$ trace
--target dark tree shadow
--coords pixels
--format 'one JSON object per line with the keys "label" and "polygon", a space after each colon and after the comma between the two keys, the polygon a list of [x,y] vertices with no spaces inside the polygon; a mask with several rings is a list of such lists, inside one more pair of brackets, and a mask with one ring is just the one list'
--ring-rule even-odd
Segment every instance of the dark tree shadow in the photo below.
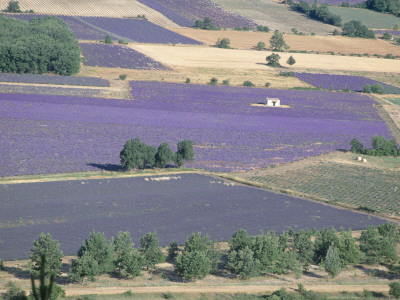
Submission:
{"label": "dark tree shadow", "polygon": [[303,275],[314,278],[317,278],[320,279],[325,277],[323,276],[310,271],[304,271]]}
{"label": "dark tree shadow", "polygon": [[123,169],[121,165],[113,164],[103,164],[93,163],[89,163],[86,165],[90,166],[106,171],[123,171]]}
{"label": "dark tree shadow", "polygon": [[172,282],[181,283],[185,282],[182,277],[179,276],[174,270],[162,269],[156,269],[152,271],[151,272],[152,275],[159,276],[167,280]]}
{"label": "dark tree shadow", "polygon": [[357,265],[354,267],[358,269],[369,276],[375,277],[383,279],[393,280],[398,278],[399,277],[395,274],[389,271],[386,271],[375,268],[366,268],[365,266],[361,265]]}
{"label": "dark tree shadow", "polygon": [[4,267],[4,269],[3,271],[8,273],[13,276],[20,279],[30,279],[30,272],[31,271],[22,269],[15,267]]}

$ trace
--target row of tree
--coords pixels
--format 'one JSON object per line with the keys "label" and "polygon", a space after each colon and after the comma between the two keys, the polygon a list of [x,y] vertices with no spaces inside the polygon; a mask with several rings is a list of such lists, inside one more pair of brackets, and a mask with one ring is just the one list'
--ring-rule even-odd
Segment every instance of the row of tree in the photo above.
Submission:
{"label": "row of tree", "polygon": [[194,159],[194,152],[193,148],[194,142],[186,139],[177,143],[177,150],[174,154],[168,143],[164,142],[160,144],[158,148],[141,142],[139,138],[127,140],[120,153],[120,159],[122,166],[125,170],[139,169],[152,168],[156,167],[161,168],[165,168],[167,164],[174,162],[178,167],[182,166],[185,162],[192,162]]}
{"label": "row of tree", "polygon": [[384,13],[388,13],[392,14],[396,16],[400,16],[400,2],[397,0],[368,0],[364,2],[357,5],[357,7],[363,8],[367,8],[372,10]]}
{"label": "row of tree", "polygon": [[372,145],[372,149],[368,149],[364,147],[364,146],[360,141],[356,139],[352,139],[350,142],[351,148],[351,152],[358,154],[363,154],[377,156],[393,156],[395,157],[400,156],[400,148],[398,148],[395,139],[389,140],[382,136],[374,136],[371,140]]}
{"label": "row of tree", "polygon": [[[349,265],[359,263],[374,264],[384,262],[393,264],[393,271],[399,272],[397,253],[396,249],[399,237],[399,227],[391,222],[375,227],[368,227],[361,235],[358,241],[352,236],[351,230],[338,232],[332,228],[319,231],[285,231],[278,236],[272,231],[254,236],[249,236],[245,229],[238,229],[229,241],[229,250],[226,264],[221,261],[222,253],[217,244],[206,235],[199,233],[194,233],[186,239],[183,249],[175,241],[171,242],[167,249],[168,254],[166,258],[159,245],[157,233],[148,233],[141,238],[139,248],[135,248],[129,232],[119,232],[117,237],[107,240],[104,234],[93,231],[80,247],[76,259],[72,261],[67,277],[74,282],[81,282],[85,279],[94,280],[97,275],[114,273],[121,277],[135,277],[141,274],[143,268],[153,269],[157,263],[162,262],[166,259],[174,263],[175,272],[185,280],[191,280],[200,279],[210,274],[226,269],[244,279],[254,276],[271,273],[276,274],[285,274],[292,273],[299,276],[313,263],[322,264],[327,272],[334,278],[344,268]],[[36,276],[42,266],[40,258],[45,255],[48,260],[44,270],[46,275],[58,276],[61,271],[63,254],[60,249],[58,241],[52,239],[51,235],[42,233],[30,251],[31,273]]]}
{"label": "row of tree", "polygon": [[59,18],[54,17],[34,18],[29,22],[7,17],[0,16],[0,26],[2,30],[0,37],[0,72],[17,73],[46,73],[48,72],[63,75],[70,75],[79,72],[80,68],[80,49],[77,40],[67,24]]}

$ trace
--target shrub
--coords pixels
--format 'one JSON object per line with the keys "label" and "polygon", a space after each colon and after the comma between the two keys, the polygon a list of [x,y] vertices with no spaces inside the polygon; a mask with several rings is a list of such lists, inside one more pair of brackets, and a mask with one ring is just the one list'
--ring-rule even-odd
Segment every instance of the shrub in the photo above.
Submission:
{"label": "shrub", "polygon": [[120,80],[125,80],[127,78],[127,74],[120,74],[119,77]]}
{"label": "shrub", "polygon": [[287,61],[287,64],[292,65],[294,65],[296,62],[294,58],[292,57],[294,56],[290,56]]}
{"label": "shrub", "polygon": [[113,42],[110,36],[108,34],[105,38],[105,43],[108,44],[113,44]]}
{"label": "shrub", "polygon": [[384,93],[383,88],[383,86],[381,84],[378,83],[374,84],[371,88],[371,92],[374,93],[378,94],[382,94]]}
{"label": "shrub", "polygon": [[210,17],[206,17],[202,20],[204,21],[198,20],[196,20],[195,23],[194,28],[197,28],[207,30],[216,30],[221,29],[214,26],[211,18]]}
{"label": "shrub", "polygon": [[339,36],[340,34],[340,32],[336,29],[334,29],[333,34],[332,32],[333,36]]}
{"label": "shrub", "polygon": [[390,53],[387,54],[383,57],[386,59],[394,59],[397,57]]}
{"label": "shrub", "polygon": [[3,295],[4,298],[2,299],[19,300],[28,299],[26,296],[26,292],[12,282],[8,282],[7,287],[8,287],[7,291]]}
{"label": "shrub", "polygon": [[243,84],[243,86],[250,87],[254,87],[255,85],[250,81],[244,81]]}
{"label": "shrub", "polygon": [[188,140],[189,139],[185,139],[177,143],[177,151],[175,155],[175,162],[179,168],[181,166],[186,162],[193,162],[195,154],[194,153],[193,144],[194,146],[194,141]]}
{"label": "shrub", "polygon": [[399,299],[400,297],[400,282],[393,282],[389,284],[390,289],[389,291],[389,295],[393,296],[395,299]]}
{"label": "shrub", "polygon": [[257,25],[257,31],[264,32],[269,32],[270,30],[268,26],[263,26],[259,25],[258,27]]}
{"label": "shrub", "polygon": [[191,82],[190,78],[186,78],[186,79],[185,83],[188,84],[192,83]]}
{"label": "shrub", "polygon": [[217,85],[218,81],[218,79],[214,77],[210,80],[209,85]]}
{"label": "shrub", "polygon": [[291,72],[281,72],[278,74],[279,76],[290,77],[295,77],[295,76],[294,72],[290,71]]}
{"label": "shrub", "polygon": [[279,61],[281,57],[276,53],[272,53],[272,54],[266,57],[267,65],[273,67],[280,67]]}
{"label": "shrub", "polygon": [[121,39],[119,39],[118,42],[118,44],[126,45],[129,43]]}
{"label": "shrub", "polygon": [[392,35],[388,32],[384,32],[382,36],[382,39],[387,40],[391,40],[392,39]]}
{"label": "shrub", "polygon": [[270,87],[271,83],[267,82],[267,84],[266,82],[264,86],[267,88]]}
{"label": "shrub", "polygon": [[264,42],[260,41],[259,43],[258,41],[257,47],[256,45],[257,50],[261,51],[262,50],[266,47],[266,44]]}
{"label": "shrub", "polygon": [[216,45],[219,49],[220,48],[230,49],[230,39],[228,38],[219,38],[216,43]]}
{"label": "shrub", "polygon": [[366,84],[363,89],[363,92],[366,93],[371,93],[371,90],[372,86],[368,84]]}
{"label": "shrub", "polygon": [[227,79],[222,81],[222,85],[227,86],[231,85],[230,84],[230,81]]}

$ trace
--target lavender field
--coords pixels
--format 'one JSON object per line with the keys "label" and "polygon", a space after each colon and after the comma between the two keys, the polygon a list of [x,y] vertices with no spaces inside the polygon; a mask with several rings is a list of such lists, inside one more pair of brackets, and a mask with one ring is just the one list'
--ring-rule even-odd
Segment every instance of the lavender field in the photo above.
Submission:
{"label": "lavender field", "polygon": [[390,30],[375,30],[373,31],[377,34],[384,34],[386,32],[394,36],[400,36],[400,31]]}
{"label": "lavender field", "polygon": [[79,43],[84,59],[84,65],[88,66],[92,66],[112,68],[141,69],[139,70],[167,70],[168,68],[156,61],[137,51],[125,46],[116,45],[85,43]]}
{"label": "lavender field", "polygon": [[79,17],[79,19],[101,29],[111,33],[128,39],[132,41],[143,43],[152,43],[175,44],[193,44],[198,45],[202,43],[187,37],[183,36],[159,26],[152,23],[146,20],[136,19],[126,19],[102,17]]}
{"label": "lavender field", "polygon": [[[140,2],[164,14],[173,21],[182,26],[193,26],[196,20],[202,20],[206,17],[210,17],[212,20],[215,26],[224,28],[245,27],[253,28],[257,25],[254,21],[223,9],[212,1],[210,0],[195,0],[197,1],[189,0],[137,0]],[[169,11],[172,11],[176,14],[173,14]],[[186,20],[190,20],[190,23]]]}
{"label": "lavender field", "polygon": [[[323,4],[325,3],[334,6],[341,6],[343,2],[345,2],[349,3],[349,6],[354,6],[360,3],[365,2],[365,0],[318,0],[317,3],[319,4]],[[302,0],[304,1],[312,4],[315,2],[312,0]],[[296,0],[296,2],[299,2],[301,0]]]}
{"label": "lavender field", "polygon": [[307,73],[295,73],[295,76],[301,80],[306,82],[317,87],[325,89],[342,90],[348,89],[351,91],[361,92],[364,90],[364,86],[368,84],[368,85],[381,84],[383,88],[384,94],[400,94],[400,88],[395,86],[390,85],[374,80],[360,76],[340,75],[329,74]]}
{"label": "lavender field", "polygon": [[104,79],[93,77],[80,77],[48,75],[32,74],[27,74],[5,73],[0,73],[0,82],[26,83],[45,84],[64,85],[87,86],[106,87],[110,87],[110,82]]}
{"label": "lavender field", "polygon": [[107,94],[107,90],[100,88],[90,88],[90,89],[70,87],[60,87],[46,86],[24,85],[8,84],[0,83],[0,93],[16,93],[23,94],[58,95],[62,96],[83,97],[98,97],[104,94]]}
{"label": "lavender field", "polygon": [[369,225],[385,223],[382,219],[321,204],[244,186],[230,184],[212,177],[193,174],[177,174],[169,177],[131,178],[20,184],[0,185],[0,239],[4,246],[0,246],[0,257],[5,260],[26,258],[33,244],[41,232],[49,233],[58,240],[65,255],[75,254],[82,243],[93,229],[104,233],[109,238],[117,235],[119,231],[130,231],[137,245],[141,237],[148,232],[157,232],[160,239],[160,244],[165,246],[173,240],[177,240],[179,244],[183,244],[187,236],[194,232],[208,233],[210,237],[222,241],[227,241],[238,228],[245,228],[252,236],[262,231],[274,230],[278,233],[290,227],[296,230],[315,228],[319,230],[326,227],[362,229]]}
{"label": "lavender field", "polygon": [[[307,91],[284,91],[280,90],[179,84],[152,82],[131,82],[133,101],[110,99],[11,94],[0,94],[0,176],[67,172],[106,169],[115,169],[119,167],[119,153],[127,139],[138,137],[146,143],[157,146],[164,141],[169,143],[174,150],[177,142],[183,139],[195,140],[196,159],[189,167],[201,168],[209,170],[230,171],[248,170],[301,159],[341,149],[349,149],[349,141],[355,137],[368,147],[372,136],[381,135],[391,138],[390,132],[376,111],[370,98],[356,94]],[[250,106],[263,101],[267,97],[280,97],[283,104],[292,108],[271,108]]]}

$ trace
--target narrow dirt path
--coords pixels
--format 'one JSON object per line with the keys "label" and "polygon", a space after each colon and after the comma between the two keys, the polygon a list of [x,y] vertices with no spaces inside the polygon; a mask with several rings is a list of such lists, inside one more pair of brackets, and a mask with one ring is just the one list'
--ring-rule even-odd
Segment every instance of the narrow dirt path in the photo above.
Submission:
{"label": "narrow dirt path", "polygon": [[[297,285],[275,285],[271,286],[259,285],[249,285],[235,286],[229,285],[221,286],[204,285],[200,286],[172,286],[134,287],[119,287],[75,288],[66,288],[66,296],[75,296],[93,294],[119,294],[130,290],[135,294],[164,293],[227,293],[231,294],[238,293],[251,293],[253,294],[268,293],[278,290],[283,287],[291,291],[295,291],[297,289]],[[305,289],[317,292],[336,293],[344,291],[353,293],[356,292],[363,292],[364,289],[375,292],[386,293],[389,291],[388,285],[309,285],[305,284]]]}

